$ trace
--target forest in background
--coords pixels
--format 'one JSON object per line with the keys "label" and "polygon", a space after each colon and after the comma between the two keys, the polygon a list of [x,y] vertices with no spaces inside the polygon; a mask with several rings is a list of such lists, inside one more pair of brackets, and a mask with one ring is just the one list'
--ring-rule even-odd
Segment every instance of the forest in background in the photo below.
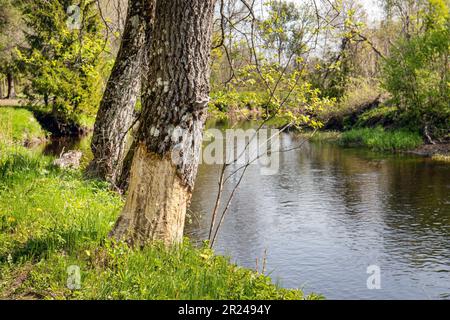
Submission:
{"label": "forest in background", "polygon": [[[419,132],[427,143],[445,142],[448,138],[449,102],[449,23],[448,4],[445,0],[403,1],[378,1],[383,16],[374,19],[367,14],[364,6],[356,1],[343,0],[331,1],[267,1],[262,4],[233,0],[223,0],[215,8],[214,31],[211,55],[211,91],[210,116],[242,120],[252,118],[279,118],[283,124],[341,130],[357,127],[373,127],[380,126],[390,129],[404,128]],[[69,125],[68,134],[92,125],[118,49],[125,24],[126,1],[82,2],[83,21],[78,32],[72,32],[67,21],[68,2],[11,1],[3,0],[1,8],[1,96],[13,98],[18,95],[43,112],[51,113],[62,124]]]}

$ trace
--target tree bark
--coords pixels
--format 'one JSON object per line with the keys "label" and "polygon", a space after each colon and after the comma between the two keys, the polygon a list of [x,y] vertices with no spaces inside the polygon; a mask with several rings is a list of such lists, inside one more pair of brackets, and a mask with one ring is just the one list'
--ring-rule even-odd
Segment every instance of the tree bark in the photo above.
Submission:
{"label": "tree bark", "polygon": [[7,99],[12,99],[16,98],[15,85],[14,77],[12,73],[8,71],[7,76]]}
{"label": "tree bark", "polygon": [[0,99],[3,99],[4,93],[4,80],[1,76],[0,78]]}
{"label": "tree bark", "polygon": [[111,234],[115,238],[142,245],[150,241],[159,240],[168,245],[182,241],[186,209],[190,201],[198,166],[204,126],[209,98],[209,68],[214,0],[157,0],[148,77],[143,89],[143,107],[132,165],[128,194],[124,208]]}
{"label": "tree bark", "polygon": [[133,125],[136,116],[135,105],[140,94],[142,69],[146,59],[145,44],[151,33],[151,25],[153,20],[154,0],[129,0],[126,22],[121,45],[117,57],[98,111],[91,144],[91,148],[94,156],[87,169],[87,175],[107,180],[114,185],[121,171],[123,158],[126,151],[127,135]]}
{"label": "tree bark", "polygon": [[137,143],[136,139],[133,139],[133,141],[126,154],[126,155],[123,160],[122,165],[122,169],[120,173],[120,174],[116,180],[116,187],[124,193],[127,189],[128,191],[132,161],[136,150],[137,144]]}

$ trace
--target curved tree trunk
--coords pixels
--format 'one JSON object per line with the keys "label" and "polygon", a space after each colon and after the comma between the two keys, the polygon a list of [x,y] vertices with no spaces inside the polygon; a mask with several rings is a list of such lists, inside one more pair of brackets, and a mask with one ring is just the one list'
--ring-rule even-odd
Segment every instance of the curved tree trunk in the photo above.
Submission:
{"label": "curved tree trunk", "polygon": [[16,98],[15,85],[14,77],[12,73],[8,71],[7,76],[7,99],[12,99]]}
{"label": "curved tree trunk", "polygon": [[143,107],[132,166],[128,194],[124,208],[111,234],[118,239],[123,239],[134,244],[144,244],[149,241],[160,240],[168,245],[182,240],[186,208],[190,201],[198,166],[204,125],[209,97],[209,64],[214,0],[166,0],[157,1],[155,19],[151,44],[151,55],[148,73],[149,77],[143,92]]}
{"label": "curved tree trunk", "polygon": [[153,19],[154,0],[129,0],[126,23],[120,48],[97,114],[91,146],[94,157],[87,169],[87,175],[96,177],[106,180],[114,185],[121,171],[123,158],[126,151],[126,137],[135,120],[135,105],[140,93],[142,69],[146,54],[145,49],[146,38],[150,35],[151,23]]}

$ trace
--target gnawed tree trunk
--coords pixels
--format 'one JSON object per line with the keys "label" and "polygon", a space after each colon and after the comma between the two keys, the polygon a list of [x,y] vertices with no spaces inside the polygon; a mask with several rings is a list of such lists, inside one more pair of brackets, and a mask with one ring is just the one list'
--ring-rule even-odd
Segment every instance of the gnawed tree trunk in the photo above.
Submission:
{"label": "gnawed tree trunk", "polygon": [[15,83],[13,74],[10,72],[8,72],[7,75],[7,99],[12,99],[16,98]]}
{"label": "gnawed tree trunk", "polygon": [[111,234],[114,238],[126,240],[133,244],[141,244],[154,240],[160,240],[169,245],[182,240],[186,208],[190,201],[198,166],[204,125],[209,97],[209,64],[214,0],[166,0],[157,1],[148,75],[148,81],[145,85],[143,93],[143,107],[132,166],[128,194],[124,208]]}
{"label": "gnawed tree trunk", "polygon": [[153,18],[154,0],[129,0],[126,23],[120,48],[97,114],[91,145],[92,152],[94,157],[87,168],[87,175],[96,177],[106,180],[114,185],[121,171],[123,158],[126,151],[127,134],[133,125],[136,116],[135,105],[140,93],[143,64],[145,59],[146,39],[151,34],[150,30]]}

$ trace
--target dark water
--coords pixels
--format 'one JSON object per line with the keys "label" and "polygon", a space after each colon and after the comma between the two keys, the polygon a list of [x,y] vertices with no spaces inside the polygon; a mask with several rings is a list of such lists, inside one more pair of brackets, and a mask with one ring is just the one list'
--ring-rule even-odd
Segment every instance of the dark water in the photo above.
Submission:
{"label": "dark water", "polygon": [[[285,287],[303,288],[305,292],[322,293],[326,298],[358,299],[365,298],[450,299],[450,165],[415,156],[382,154],[360,149],[345,149],[331,144],[306,144],[303,149],[280,154],[280,169],[278,175],[262,176],[257,165],[250,166],[232,204],[217,241],[216,252],[228,255],[240,265],[255,269],[255,259],[259,258],[259,267],[267,249],[267,271],[274,281]],[[190,212],[191,223],[187,222],[186,233],[199,242],[207,238],[209,223],[218,184],[220,165],[200,165]],[[85,151],[84,162],[89,158],[89,137],[79,141],[56,141],[46,146],[44,152],[48,154],[59,154],[62,150],[79,149]],[[367,289],[368,265],[378,265],[381,272],[381,289]],[[298,145],[298,139],[291,135],[282,134],[282,149]]]}
{"label": "dark water", "polygon": [[37,147],[38,151],[39,151],[45,155],[49,155],[58,157],[63,153],[72,150],[78,150],[82,151],[82,157],[80,163],[81,167],[87,165],[92,157],[92,153],[90,149],[90,144],[92,133],[81,137],[76,137],[58,138],[50,140],[50,142],[43,145]]}
{"label": "dark water", "polygon": [[[232,260],[243,266],[255,268],[257,257],[261,269],[261,261],[267,249],[267,270],[273,280],[285,287],[303,288],[307,292],[323,293],[327,298],[357,299],[362,298],[424,298],[450,299],[450,166],[423,158],[403,155],[386,155],[359,149],[346,149],[328,144],[307,144],[303,149],[281,154],[279,174],[262,176],[257,165],[250,166],[223,226],[216,245],[216,251],[231,256]],[[197,240],[206,239],[218,181],[220,165],[201,165],[191,207],[192,223],[187,225],[187,233]],[[367,289],[368,265],[379,265],[381,278],[381,289]],[[295,137],[286,134],[282,136],[282,148],[298,144]]]}

